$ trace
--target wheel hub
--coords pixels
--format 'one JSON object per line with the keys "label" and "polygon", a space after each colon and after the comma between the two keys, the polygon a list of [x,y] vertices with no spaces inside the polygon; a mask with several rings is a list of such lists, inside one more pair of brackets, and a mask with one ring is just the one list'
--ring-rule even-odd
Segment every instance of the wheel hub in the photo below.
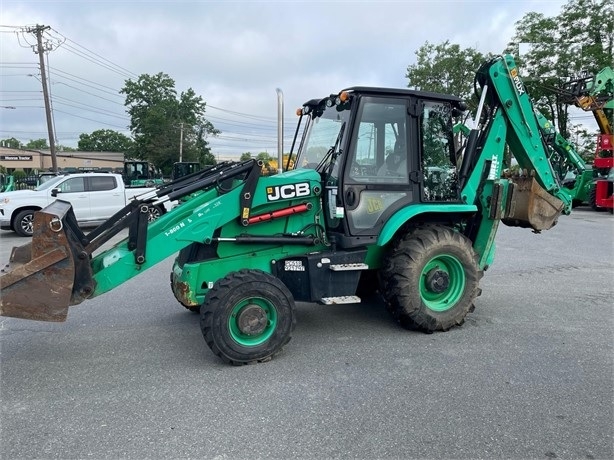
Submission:
{"label": "wheel hub", "polygon": [[434,268],[427,273],[426,278],[426,285],[428,289],[432,292],[436,293],[440,293],[445,292],[448,288],[450,284],[450,278],[447,272]]}
{"label": "wheel hub", "polygon": [[251,304],[242,308],[237,318],[237,325],[241,333],[248,335],[257,335],[262,333],[266,329],[268,322],[267,314],[264,309],[257,305]]}

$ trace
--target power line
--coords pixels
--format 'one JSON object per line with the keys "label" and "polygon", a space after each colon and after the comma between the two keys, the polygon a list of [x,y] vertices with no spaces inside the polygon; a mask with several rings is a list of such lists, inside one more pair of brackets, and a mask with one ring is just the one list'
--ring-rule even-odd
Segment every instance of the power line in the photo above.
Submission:
{"label": "power line", "polygon": [[266,121],[270,121],[275,122],[277,119],[273,117],[266,117],[255,115],[239,112],[221,108],[207,104],[206,107],[211,108],[222,111],[223,112],[235,115],[238,115],[246,118],[250,118],[255,120]]}
{"label": "power line", "polygon": [[65,49],[69,52],[78,56],[97,65],[110,71],[118,74],[124,77],[130,77],[132,76],[116,69],[111,66],[107,65],[100,61],[91,57],[69,45],[64,44],[63,47]]}
{"label": "power line", "polygon": [[73,82],[90,88],[103,93],[122,98],[123,97],[119,94],[114,92],[112,92],[97,88],[95,86],[84,83],[81,82],[75,79],[61,75],[55,74],[55,72],[53,72],[56,77],[65,79]]}
{"label": "power line", "polygon": [[[68,106],[91,112],[100,114],[128,121],[131,119],[129,117],[123,116],[113,112],[102,109],[94,109],[82,103],[58,96],[55,96],[55,99],[60,99],[56,103]],[[62,100],[67,100],[67,101],[76,103],[77,104],[84,105],[87,107],[81,107],[77,105],[71,104],[66,102],[62,102]]]}
{"label": "power line", "polygon": [[78,47],[84,50],[99,59],[98,63],[105,63],[112,67],[113,67],[119,70],[113,70],[117,73],[123,73],[129,76],[134,77],[139,77],[135,73],[123,67],[118,65],[107,59],[95,52],[78,43],[71,39],[66,37],[62,34],[56,30],[52,28],[54,32],[62,37],[67,41],[72,43]]}
{"label": "power line", "polygon": [[[53,67],[50,67],[54,74],[58,72],[62,74],[71,76],[72,77],[101,87],[112,91],[115,93],[119,93],[119,91],[115,88],[101,84],[85,78],[64,71]],[[57,75],[60,76],[62,75]]]}
{"label": "power line", "polygon": [[100,99],[119,105],[123,107],[124,106],[123,104],[101,96],[92,93],[76,87],[63,82],[50,82],[53,84],[61,84],[81,92]]}
{"label": "power line", "polygon": [[113,127],[121,129],[127,129],[126,126],[120,126],[107,123],[89,118],[81,116],[68,112],[56,109],[56,111],[62,113],[78,118],[87,120]]}
{"label": "power line", "polygon": [[[274,131],[277,125],[277,118],[240,112],[206,104],[207,112],[205,119],[218,125],[217,129],[221,129],[224,134],[220,138],[210,137],[208,141],[221,146],[242,143],[248,143],[254,145],[268,145],[272,148],[276,138]],[[60,84],[79,92],[124,107],[119,100],[124,97],[115,88],[58,68],[47,65],[47,72],[50,77],[52,73],[54,80],[48,79],[53,84]],[[44,34],[51,48],[61,48],[93,64],[122,76],[132,78],[138,75],[78,43],[66,37],[54,29],[46,28]],[[130,118],[112,111],[92,106],[67,97],[57,96],[53,94],[53,103],[129,122]],[[0,64],[1,68],[34,69],[36,65],[26,62],[7,62]],[[103,122],[67,111],[55,109],[60,113],[121,129],[127,129],[110,123]],[[18,38],[22,38],[26,41],[22,45],[33,46],[27,39],[27,35],[22,33]],[[231,116],[215,116],[215,110]],[[294,133],[293,128],[288,128],[287,133],[291,137]],[[287,123],[291,126],[295,120],[288,119]],[[15,30],[21,29],[14,25]],[[212,111],[214,116],[208,116]],[[29,92],[32,94],[41,92]],[[30,99],[34,101],[39,99]]]}

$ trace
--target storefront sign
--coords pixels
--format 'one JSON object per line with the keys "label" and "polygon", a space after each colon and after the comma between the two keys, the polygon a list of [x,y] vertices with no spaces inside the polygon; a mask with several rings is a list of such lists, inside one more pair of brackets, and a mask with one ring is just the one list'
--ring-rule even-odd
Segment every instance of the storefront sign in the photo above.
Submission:
{"label": "storefront sign", "polygon": [[0,155],[0,161],[31,161],[33,160],[33,156],[29,155]]}

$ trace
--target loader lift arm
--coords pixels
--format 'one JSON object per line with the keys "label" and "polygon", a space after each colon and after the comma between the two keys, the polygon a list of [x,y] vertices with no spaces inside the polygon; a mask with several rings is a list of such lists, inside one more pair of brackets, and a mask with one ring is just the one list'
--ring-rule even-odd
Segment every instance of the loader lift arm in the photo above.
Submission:
{"label": "loader lift arm", "polygon": [[[275,219],[275,215],[254,220],[250,215],[255,186],[261,171],[261,165],[254,160],[238,163],[224,163],[183,178],[140,196],[99,227],[85,235],[78,226],[69,202],[58,200],[35,215],[33,242],[37,242],[13,249],[8,270],[4,270],[0,280],[2,295],[0,315],[48,321],[65,321],[68,307],[106,292],[194,242],[212,242],[217,227],[240,216],[237,226],[243,228],[252,222]],[[146,210],[149,205],[188,198],[184,202],[155,221],[148,224]],[[98,255],[93,253],[124,228],[128,228],[128,237]],[[313,246],[318,239],[308,235],[284,237],[294,244]],[[264,241],[243,236],[243,242],[260,243]],[[290,212],[304,212],[310,205],[301,209]],[[51,285],[62,286],[48,292]],[[279,238],[274,242],[278,244],[285,239]],[[22,287],[27,282],[28,290]]]}
{"label": "loader lift arm", "polygon": [[[199,191],[204,191],[225,181],[247,173],[249,177],[258,176],[258,168],[260,167],[254,159],[242,163],[234,164],[226,162],[208,168],[176,180],[145,194],[138,196],[131,202],[101,225],[86,235],[81,232],[75,222],[72,226],[73,232],[78,235],[88,256],[118,233],[125,228],[129,228],[128,244],[131,249],[135,249],[135,261],[138,265],[144,262],[147,236],[147,229],[146,210],[149,205],[157,205],[178,200]],[[249,183],[253,189],[253,179]],[[249,194],[249,189],[244,191]]]}

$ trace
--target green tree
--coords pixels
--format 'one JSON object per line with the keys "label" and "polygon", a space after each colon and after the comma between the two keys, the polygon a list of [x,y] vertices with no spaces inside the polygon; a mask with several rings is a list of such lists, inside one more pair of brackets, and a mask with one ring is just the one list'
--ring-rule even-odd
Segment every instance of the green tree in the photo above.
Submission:
{"label": "green tree", "polygon": [[31,140],[23,147],[27,149],[42,150],[47,150],[50,148],[47,143],[47,139],[39,139],[35,140]]}
{"label": "green tree", "polygon": [[12,137],[13,138],[4,139],[0,141],[0,145],[4,147],[16,149],[19,149],[24,147],[22,143],[18,140],[16,138]]}
{"label": "green tree", "polygon": [[252,155],[251,152],[246,152],[242,153],[239,160],[242,161],[246,161],[252,159]]}
{"label": "green tree", "polygon": [[132,140],[127,136],[119,132],[107,129],[95,130],[91,134],[83,133],[79,135],[78,148],[80,151],[101,152],[130,152],[132,147]]}
{"label": "green tree", "polygon": [[571,137],[571,126],[569,122],[570,99],[565,96],[565,83],[578,77],[584,72],[593,75],[606,66],[611,66],[614,61],[613,51],[614,33],[614,6],[610,0],[569,0],[562,8],[559,15],[550,18],[535,12],[527,13],[516,25],[516,31],[505,51],[515,55],[520,66],[524,83],[537,108],[556,124],[558,131],[565,137]]}
{"label": "green tree", "polygon": [[209,128],[207,128],[201,124],[198,128],[198,132],[194,147],[196,152],[199,163],[204,166],[215,165],[217,162],[214,155],[209,148],[206,139],[206,132],[216,132],[216,131],[211,124]]}
{"label": "green tree", "polygon": [[257,154],[256,159],[259,160],[263,161],[265,164],[269,162],[273,157],[267,152],[261,152]]}
{"label": "green tree", "polygon": [[408,87],[417,89],[455,95],[464,99],[473,108],[477,106],[477,100],[473,92],[473,84],[476,71],[479,67],[491,55],[484,55],[472,47],[463,49],[458,45],[452,44],[448,40],[437,45],[427,42],[416,51],[417,63],[408,66],[406,76],[409,80]]}
{"label": "green tree", "polygon": [[155,75],[142,74],[136,81],[127,80],[121,92],[126,95],[125,104],[131,117],[130,129],[133,135],[134,142],[131,154],[134,158],[144,159],[152,163],[166,174],[170,173],[173,163],[179,160],[179,152],[181,147],[183,161],[202,161],[211,153],[206,138],[211,135],[215,136],[220,132],[204,118],[206,103],[190,88],[178,96],[175,87],[175,81],[165,73],[159,73]]}

